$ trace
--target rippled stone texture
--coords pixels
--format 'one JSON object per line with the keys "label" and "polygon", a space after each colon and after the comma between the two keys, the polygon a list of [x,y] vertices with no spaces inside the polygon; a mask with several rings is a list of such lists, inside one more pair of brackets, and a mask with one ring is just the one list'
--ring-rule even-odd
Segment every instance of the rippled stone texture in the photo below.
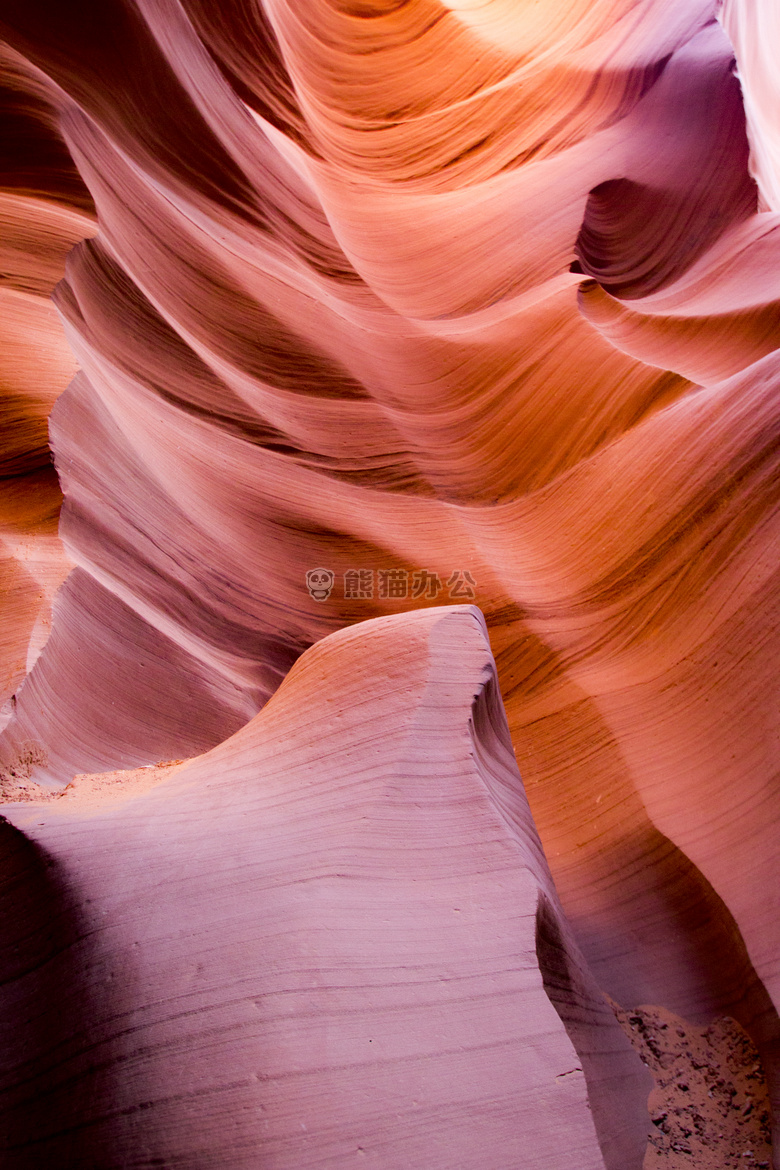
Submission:
{"label": "rippled stone texture", "polygon": [[[778,1107],[777,740],[779,271],[774,10],[768,2],[727,1],[718,15],[709,0],[535,4],[266,2],[261,10],[237,0],[104,0],[74,18],[65,0],[8,0],[0,14],[10,79],[5,96],[20,121],[3,196],[22,225],[12,249],[21,373],[9,398],[9,472],[1,491],[13,518],[2,651],[6,706],[0,765],[12,771],[37,752],[32,781],[61,787],[77,772],[113,770],[201,752],[235,732],[260,709],[307,646],[361,620],[463,597],[345,596],[346,572],[433,574],[443,583],[467,572],[490,633],[515,752],[564,910],[598,985],[626,1007],[652,1002],[702,1026],[726,1012],[757,1042]],[[76,366],[81,370],[52,410],[49,433],[65,501],[56,540],[57,487],[43,464],[42,420]],[[90,236],[70,253],[54,297],[71,351],[65,349],[45,297],[71,241]],[[309,594],[304,576],[322,567],[336,576],[326,601]],[[70,563],[77,566],[55,598],[52,634],[45,646],[51,600]]]}
{"label": "rippled stone texture", "polygon": [[215,750],[185,765],[156,771],[156,786],[144,792],[137,776],[100,786],[83,777],[51,803],[7,805],[5,886],[0,897],[4,942],[2,1012],[10,1027],[0,1086],[6,1165],[99,1165],[342,1166],[362,1156],[375,1165],[576,1167],[617,1170],[640,1166],[646,1138],[647,1075],[594,982],[564,920],[517,772],[484,623],[474,607],[455,607],[379,619],[330,636],[306,653],[263,712]]}

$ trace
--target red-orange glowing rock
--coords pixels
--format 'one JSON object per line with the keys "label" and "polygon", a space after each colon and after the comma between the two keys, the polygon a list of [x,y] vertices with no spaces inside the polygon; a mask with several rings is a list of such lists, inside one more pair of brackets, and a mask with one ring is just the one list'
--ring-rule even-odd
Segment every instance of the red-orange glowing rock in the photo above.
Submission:
{"label": "red-orange glowing rock", "polygon": [[[9,0],[0,16],[12,133],[0,196],[6,367],[0,565],[6,608],[0,647],[4,708],[0,768],[56,791],[81,772],[105,772],[204,753],[252,721],[308,646],[362,620],[469,600],[484,611],[520,772],[567,920],[597,984],[626,1007],[651,1002],[702,1027],[724,1012],[736,1018],[758,1044],[778,1109],[777,706],[780,271],[778,265],[776,17],[769,1],[726,0],[717,23],[711,0],[539,4],[418,0],[392,5],[269,0],[250,9],[239,0],[102,0],[77,22],[65,0]],[[64,503],[55,535],[59,489],[46,462],[45,419]],[[321,570],[319,596],[306,581]]]}

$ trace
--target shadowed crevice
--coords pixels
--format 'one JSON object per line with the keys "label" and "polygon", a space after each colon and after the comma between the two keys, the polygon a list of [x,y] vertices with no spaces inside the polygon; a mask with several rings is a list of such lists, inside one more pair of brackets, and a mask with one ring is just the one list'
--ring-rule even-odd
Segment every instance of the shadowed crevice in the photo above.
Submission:
{"label": "shadowed crevice", "polygon": [[96,1084],[90,1075],[89,1034],[94,1005],[89,989],[90,946],[86,927],[58,863],[5,819],[0,817],[0,1089],[0,1160],[5,1170],[38,1170],[45,1165],[67,1168],[98,1166],[82,1128],[91,1110]]}

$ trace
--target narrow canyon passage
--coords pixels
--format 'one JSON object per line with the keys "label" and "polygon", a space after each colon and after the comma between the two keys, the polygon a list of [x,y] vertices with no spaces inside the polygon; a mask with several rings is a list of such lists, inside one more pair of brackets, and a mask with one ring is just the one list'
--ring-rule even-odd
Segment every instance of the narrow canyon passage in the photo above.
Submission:
{"label": "narrow canyon passage", "polygon": [[[767,1162],[770,1118],[780,1116],[778,744],[780,371],[780,24],[771,0],[647,0],[342,3],[331,0],[93,0],[4,0],[0,7],[0,256],[0,601],[0,794],[5,812],[2,907],[8,926],[5,1093],[10,1165],[340,1167],[358,1156],[378,1167],[730,1167]],[[701,1106],[658,1104],[702,1053]],[[440,893],[457,872],[473,916],[459,934]],[[450,1048],[442,1021],[448,980],[460,981]],[[303,1070],[295,1045],[310,1027],[319,1052]],[[368,1064],[356,1038],[365,1024],[384,1052]],[[375,1001],[355,973],[366,962],[383,994]],[[428,859],[404,874],[406,836]],[[290,1010],[260,1011],[265,996],[289,996]],[[49,1000],[62,985],[68,1001],[55,1021]],[[154,1016],[161,990],[180,1005]],[[285,951],[285,913],[296,921]]]}

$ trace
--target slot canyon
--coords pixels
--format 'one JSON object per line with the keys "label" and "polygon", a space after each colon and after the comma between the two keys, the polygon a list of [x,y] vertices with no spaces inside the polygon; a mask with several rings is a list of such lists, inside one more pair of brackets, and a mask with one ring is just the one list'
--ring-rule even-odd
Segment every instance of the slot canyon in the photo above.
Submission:
{"label": "slot canyon", "polygon": [[775,0],[48,0],[0,0],[0,1028],[0,1164],[8,1170],[180,1167],[201,1170],[780,1170],[780,9]]}

